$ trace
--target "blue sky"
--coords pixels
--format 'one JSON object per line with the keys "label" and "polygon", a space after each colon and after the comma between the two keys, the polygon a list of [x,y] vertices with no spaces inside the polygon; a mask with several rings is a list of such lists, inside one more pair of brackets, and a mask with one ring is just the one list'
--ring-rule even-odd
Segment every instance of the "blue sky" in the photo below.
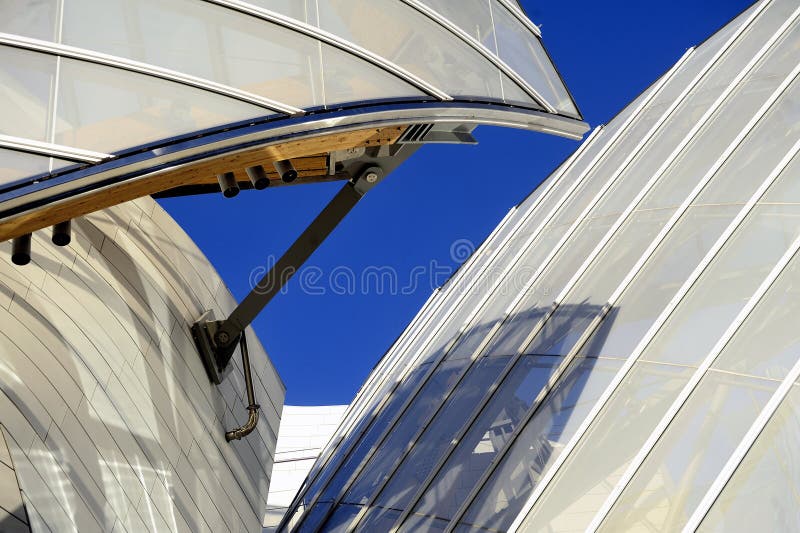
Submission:
{"label": "blue sky", "polygon": [[[440,283],[457,264],[450,255],[453,244],[462,240],[480,244],[510,208],[521,200],[578,146],[577,142],[536,133],[482,126],[475,131],[479,146],[425,146],[366,197],[308,262],[329,279],[344,268],[359,273],[369,266],[394,268],[402,289],[414,276],[415,269],[436,267]],[[691,46],[699,43],[752,3],[744,0],[603,1],[522,0],[529,17],[542,28],[544,42],[553,57],[588,122],[594,127],[607,121],[668,68]],[[434,288],[429,279],[419,279],[413,291],[349,291],[342,283],[337,287],[319,281],[311,295],[296,276],[260,315],[253,326],[287,386],[286,404],[309,405],[348,403],[375,364],[416,313]],[[253,272],[267,265],[269,256],[280,256],[340,187],[339,183],[269,189],[259,192],[245,191],[232,201],[216,195],[160,201],[207,255],[238,300],[248,293]]]}

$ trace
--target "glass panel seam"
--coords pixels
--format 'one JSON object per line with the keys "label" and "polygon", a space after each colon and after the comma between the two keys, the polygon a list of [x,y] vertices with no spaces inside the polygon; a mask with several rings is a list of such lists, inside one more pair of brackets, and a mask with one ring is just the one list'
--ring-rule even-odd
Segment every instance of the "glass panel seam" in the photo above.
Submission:
{"label": "glass panel seam", "polygon": [[[475,319],[485,303],[489,300],[494,291],[502,282],[506,275],[521,258],[547,224],[571,195],[596,166],[601,159],[612,147],[631,123],[635,120],[651,101],[656,97],[678,69],[680,65],[675,65],[658,83],[651,94],[642,102],[609,141],[607,145],[595,157],[574,183],[560,203],[552,209],[550,213],[540,224],[536,231],[531,234],[519,251],[507,270],[476,308],[462,327],[459,334],[466,330],[473,319]],[[458,435],[428,476],[418,489],[405,512],[399,517],[395,525],[394,530],[400,527],[410,515],[412,510],[423,496],[432,481],[443,467],[459,442],[470,428],[493,396],[494,391],[500,389],[499,385],[486,393],[480,405],[473,410],[472,415],[459,431]],[[523,351],[519,350],[506,366],[496,381],[500,385],[509,374],[515,364],[523,355]],[[541,272],[544,267],[540,267],[534,275],[534,280]],[[477,356],[485,346],[483,342],[476,352]],[[537,397],[534,404],[541,400]],[[451,345],[458,341],[458,336]],[[600,194],[594,199],[599,200]]]}
{"label": "glass panel seam", "polygon": [[449,31],[478,52],[491,63],[515,82],[518,86],[538,103],[549,113],[558,114],[558,110],[549,102],[533,87],[497,55],[487,48],[480,42],[433,9],[417,0],[400,0],[405,4],[426,16]]}
{"label": "glass panel seam", "polygon": [[[614,505],[675,417],[678,412],[719,354],[739,327],[774,281],[794,254],[790,254],[800,243],[800,238],[798,238],[750,299],[714,347],[699,366],[679,395],[648,438],[593,519],[588,530],[596,531],[609,514]],[[752,208],[798,152],[800,148],[799,140],[763,183],[734,221],[720,238],[717,244],[724,239],[719,248],[708,253],[718,252],[734,232],[733,224],[740,224],[744,219],[748,211]],[[800,70],[800,64],[786,82],[795,78]],[[707,257],[708,262],[697,267],[707,267],[713,257]],[[696,278],[687,280],[687,284],[696,282],[701,273]],[[771,106],[768,101],[764,107]],[[659,329],[663,322],[659,320]]]}
{"label": "glass panel seam", "polygon": [[737,469],[791,390],[794,384],[800,377],[800,358],[792,368],[753,423],[716,478],[691,516],[682,532],[695,531],[699,526]]}
{"label": "glass panel seam", "polygon": [[333,46],[351,55],[366,61],[378,67],[422,91],[442,101],[452,101],[453,99],[450,95],[396,64],[364,48],[321,29],[270,10],[238,0],[202,0],[216,5],[267,21]]}
{"label": "glass panel seam", "polygon": [[251,104],[289,115],[301,115],[305,113],[302,109],[255,94],[205,79],[149,64],[89,50],[62,44],[57,44],[30,38],[0,33],[0,45],[13,47],[57,56],[58,58],[65,57],[109,67],[116,68],[166,80],[239,100]]}
{"label": "glass panel seam", "polygon": [[[472,313],[460,330],[431,365],[425,375],[410,393],[392,420],[370,449],[366,457],[349,477],[335,498],[334,503],[322,519],[320,525],[328,518],[335,508],[335,504],[339,502],[363,469],[367,461],[391,432],[421,390],[440,366],[477,311]],[[485,271],[493,263],[518,229],[524,225],[537,207],[548,197],[557,184],[585,151],[587,146],[599,136],[603,129],[597,127],[583,144],[569,159],[558,172],[554,179],[550,180],[545,191],[530,207],[526,213],[505,237],[503,243],[495,249],[486,263]],[[472,278],[468,287],[460,293],[450,307],[441,324],[445,323],[459,308],[461,304],[480,279],[482,272]],[[357,443],[369,428],[389,399],[390,393],[381,402],[371,420],[346,453],[350,454]],[[423,357],[434,338],[436,332],[432,332],[417,353],[417,359]],[[563,204],[577,186],[579,178],[561,198],[559,205]],[[488,293],[492,293],[512,267],[508,266]],[[317,499],[336,474],[332,474],[325,486],[318,491]],[[458,381],[466,374],[471,365],[467,365],[459,376]],[[512,261],[512,266],[523,255],[520,251]],[[343,459],[337,467],[337,472],[348,458],[343,455]],[[487,294],[478,306],[488,300],[490,294]],[[558,208],[557,205],[551,212],[553,216]],[[413,363],[406,370],[406,374],[412,369]],[[539,227],[543,228],[544,222]]]}

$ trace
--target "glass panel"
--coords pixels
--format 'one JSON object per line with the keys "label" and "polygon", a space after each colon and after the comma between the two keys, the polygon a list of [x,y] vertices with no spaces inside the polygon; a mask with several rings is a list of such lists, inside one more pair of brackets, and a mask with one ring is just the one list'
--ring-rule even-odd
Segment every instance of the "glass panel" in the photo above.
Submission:
{"label": "glass panel", "polygon": [[770,531],[800,531],[800,458],[797,444],[800,440],[800,386],[795,385],[792,389],[717,499],[698,530],[704,532],[716,531],[735,532]]}
{"label": "glass panel", "polygon": [[0,123],[0,133],[38,141],[48,141],[48,123],[51,86],[55,80],[56,60],[54,56],[26,51],[10,47],[0,46],[0,115],[3,119]]}
{"label": "glass panel", "polygon": [[[800,356],[800,330],[797,319],[800,314],[800,256],[795,256],[792,261],[779,277],[738,330],[714,363],[715,368],[746,374],[751,374],[779,380],[783,380]],[[796,209],[787,223],[797,227],[800,223],[800,210]]]}
{"label": "glass panel", "polygon": [[54,170],[69,166],[75,164],[71,162],[28,153],[5,149],[0,149],[0,189],[4,186],[25,178],[48,173],[50,172],[51,162]]}
{"label": "glass panel", "polygon": [[[392,75],[346,53],[286,28],[210,3],[187,0],[113,0],[99,3],[89,0],[76,0],[65,3],[64,43],[149,63],[231,86],[302,108],[389,97],[419,96],[421,92]],[[305,7],[298,3],[289,12],[304,17]],[[285,5],[280,11],[287,12]]]}
{"label": "glass panel", "polygon": [[636,529],[664,531],[676,531],[682,528],[731,454],[777,386],[776,382],[712,372],[706,375],[633,478],[601,526],[601,530],[612,531]]}
{"label": "glass panel", "polygon": [[791,222],[787,224],[786,213],[798,214],[800,206],[758,205],[754,209],[677,307],[642,355],[643,359],[695,366],[707,355],[789,246],[800,231],[800,225]]}
{"label": "glass panel", "polygon": [[[390,404],[390,408],[381,413],[344,464],[339,469],[326,489],[322,491],[321,501],[332,501],[340,492],[349,478],[364,460],[370,449],[374,446],[393,420],[391,415],[395,415],[405,401],[409,399],[408,392],[405,396],[397,396],[397,401]],[[430,411],[438,405],[444,392],[450,388],[466,365],[467,361],[461,361],[446,362],[441,365],[417,394],[409,408],[419,407],[424,417],[426,408]],[[415,424],[420,420],[413,416],[413,411],[406,411],[403,419]]]}
{"label": "glass panel", "polygon": [[633,458],[691,375],[692,369],[641,362],[636,364],[592,424],[539,499],[522,527],[521,531],[548,531],[553,532],[584,531]]}
{"label": "glass panel", "polygon": [[[472,370],[423,434],[415,444],[376,501],[376,505],[389,508],[404,509],[409,503],[410,499],[429,474],[485,395],[509,361],[511,357],[494,357],[482,359]],[[372,485],[376,485],[385,479],[386,475],[372,480]],[[360,494],[355,489],[347,501],[357,502],[352,494]],[[371,494],[373,490],[365,490],[361,493],[367,496]]]}
{"label": "glass panel", "polygon": [[501,78],[504,102],[520,104],[526,107],[539,109],[543,109],[541,105],[537,102],[513,80],[504,74],[502,74]]}
{"label": "glass panel", "polygon": [[361,510],[361,506],[349,505],[338,505],[335,510],[322,527],[326,533],[343,533],[347,531],[347,527],[351,521]]}
{"label": "glass panel", "polygon": [[662,245],[658,248],[609,314],[582,349],[581,354],[588,356],[628,357],[635,348],[675,294],[740,210],[740,206],[710,206],[706,207],[691,207],[667,236]]}
{"label": "glass panel", "polygon": [[530,493],[543,474],[556,458],[594,405],[622,364],[616,360],[580,359],[575,361],[567,373],[562,378],[524,429],[489,480],[483,487],[463,518],[463,523],[500,531],[506,531],[525,503]]}
{"label": "glass panel", "polygon": [[[389,395],[389,400],[380,412],[376,412],[378,405],[374,406],[371,410],[366,412],[357,425],[345,438],[333,457],[317,479],[310,487],[304,498],[304,503],[309,504],[316,494],[337,471],[349,450],[358,443],[363,431],[369,430],[365,436],[369,439],[374,440],[376,436],[369,436],[382,432],[397,413],[407,398],[429,371],[430,365],[424,364],[415,368],[393,391],[394,381],[390,381],[378,397],[382,399]],[[360,451],[356,449],[355,454],[364,454],[366,450]]]}
{"label": "glass panel", "polygon": [[[579,234],[569,238],[557,255],[551,260],[549,265],[533,284],[494,337],[486,351],[490,354],[514,354],[524,347],[523,343],[531,331],[552,307],[552,302],[562,291],[575,272],[614,222],[617,217],[603,217],[598,219],[588,219],[583,222],[578,230]],[[498,320],[507,307],[507,302],[502,302],[502,307],[493,303],[484,314]],[[581,315],[599,312],[598,308],[588,305],[572,307],[573,312]],[[532,275],[540,265],[528,264],[526,270]],[[518,285],[523,288],[528,279],[520,279]],[[548,228],[545,232],[555,232],[560,235],[556,228]]]}
{"label": "glass panel", "polygon": [[416,10],[395,0],[318,0],[321,28],[371,51],[395,63],[452,95],[483,97],[502,99],[498,69],[467,44],[459,40],[447,30]]}
{"label": "glass panel", "polygon": [[371,100],[412,97],[428,97],[426,95],[401,79],[387,73],[363,60],[342,52],[332,47],[324,45],[321,46],[323,62],[324,99],[328,107],[343,103],[358,103]]}
{"label": "glass panel", "polygon": [[[415,452],[420,447],[428,450],[432,449],[426,440],[422,439],[414,443],[412,441],[424,423],[430,419],[436,409],[441,406],[444,395],[456,385],[455,381],[458,376],[454,374],[452,378],[432,386],[425,386],[387,438],[374,455],[343,499],[346,503],[365,504],[381,482],[389,476],[394,466],[398,464],[404,451],[413,443]],[[436,416],[432,425],[424,435],[430,435],[433,430],[434,441],[444,440],[446,445],[451,439],[456,430],[463,424],[476,404],[508,361],[505,357],[500,360],[481,360],[470,370],[451,397]],[[427,453],[420,456],[422,461],[432,463],[438,459],[438,455]],[[454,363],[447,362],[443,364],[450,367]],[[438,431],[447,431],[444,435]]]}
{"label": "glass panel", "polygon": [[[578,318],[573,315],[575,308],[599,309],[607,304],[609,299],[627,274],[674,212],[670,209],[652,211],[634,212],[627,222],[615,235],[576,284],[564,301],[564,307],[558,309],[542,330],[526,349],[526,353],[566,354],[571,351],[597,315],[596,313],[582,313]],[[606,320],[614,318],[606,315]]]}
{"label": "glass panel", "polygon": [[537,36],[530,31],[497,0],[492,0],[492,13],[500,58],[519,74],[524,79],[549,103],[562,114],[577,117],[577,110],[570,96]]}
{"label": "glass panel", "polygon": [[[660,181],[647,196],[643,202],[646,208],[671,206],[680,204],[697,183],[699,177],[705,175],[712,165],[741,131],[772,92],[780,85],[786,73],[793,69],[800,31],[800,27],[796,23],[788,34],[775,45],[754,70],[748,75],[725,101],[719,110],[697,134]],[[754,191],[760,180],[762,173],[735,172],[728,174],[721,185],[704,191],[699,203],[741,201]],[[738,48],[734,48],[729,57],[734,61],[737,57]],[[740,187],[742,180],[749,183]],[[773,125],[780,123],[773,118]],[[735,63],[742,64],[741,59]]]}
{"label": "glass panel", "polygon": [[766,177],[800,137],[800,81],[795,81],[789,87],[726,163],[726,180],[715,187],[706,187],[697,202],[710,204],[743,201],[756,190]]}
{"label": "glass panel", "polygon": [[[539,236],[527,249],[516,265],[502,281],[496,289],[492,296],[454,348],[451,357],[467,357],[475,353],[477,349],[505,310],[523,289],[566,231],[566,228],[547,228]],[[523,241],[513,240],[509,248],[520,250],[528,239],[526,236]],[[514,351],[497,355],[508,355],[517,353]],[[603,225],[603,220],[598,225]],[[561,266],[566,269],[566,264]]]}
{"label": "glass panel", "polygon": [[248,0],[248,3],[257,6],[291,17],[303,22],[311,24],[316,24],[316,4],[315,0]]}
{"label": "glass panel", "polygon": [[262,108],[186,86],[143,75],[62,58],[60,72],[55,143],[103,152],[111,152],[212,127],[262,116],[269,113]]}
{"label": "glass panel", "polygon": [[496,54],[497,46],[492,19],[491,9],[489,0],[461,0],[457,3],[450,0],[422,0],[422,2],[480,42],[487,48]]}
{"label": "glass panel", "polygon": [[58,0],[39,0],[22,2],[15,0],[3,0],[0,4],[0,32],[26,36],[44,40],[53,40],[56,29],[56,17]]}
{"label": "glass panel", "polygon": [[[450,518],[460,506],[479,478],[518,427],[532,403],[562,359],[554,357],[522,357],[500,385],[492,398],[431,483],[414,511],[422,515]],[[406,522],[403,531],[412,531],[411,523]]]}
{"label": "glass panel", "polygon": [[371,507],[360,524],[359,531],[370,532],[388,532],[399,517],[401,513],[399,510],[376,507]]}
{"label": "glass panel", "polygon": [[309,511],[309,515],[304,519],[299,528],[292,530],[298,533],[311,533],[316,531],[315,526],[319,521],[323,519],[327,512],[332,507],[332,503],[327,502],[323,503],[318,503]]}

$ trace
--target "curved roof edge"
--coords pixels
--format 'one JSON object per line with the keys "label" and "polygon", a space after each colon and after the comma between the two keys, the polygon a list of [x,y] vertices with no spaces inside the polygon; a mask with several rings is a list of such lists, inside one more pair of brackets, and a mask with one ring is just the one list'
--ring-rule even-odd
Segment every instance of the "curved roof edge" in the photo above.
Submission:
{"label": "curved roof edge", "polygon": [[[396,102],[328,112],[322,111],[298,117],[287,117],[214,129],[194,138],[178,138],[160,144],[117,155],[112,159],[90,166],[71,167],[60,174],[44,179],[34,177],[0,192],[0,240],[7,240],[102,208],[145,195],[154,194],[182,185],[203,182],[206,176],[214,182],[216,174],[227,172],[225,165],[232,165],[239,154],[250,153],[250,163],[267,165],[279,159],[293,159],[314,156],[325,158],[332,152],[360,147],[402,144],[401,136],[412,125],[445,124],[469,133],[476,125],[491,125],[518,128],[578,139],[590,128],[585,122],[547,113],[492,103],[431,101],[427,102]],[[415,144],[425,144],[423,138]],[[335,174],[327,179],[338,179]]]}

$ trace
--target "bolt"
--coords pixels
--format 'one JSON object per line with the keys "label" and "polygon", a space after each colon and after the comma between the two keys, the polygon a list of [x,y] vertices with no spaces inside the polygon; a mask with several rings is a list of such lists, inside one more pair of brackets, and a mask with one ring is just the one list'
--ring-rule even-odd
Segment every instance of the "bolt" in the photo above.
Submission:
{"label": "bolt", "polygon": [[377,182],[378,178],[378,174],[374,172],[370,172],[366,174],[365,178],[367,182],[373,184]]}
{"label": "bolt", "polygon": [[218,344],[223,345],[227,345],[230,341],[230,334],[224,331],[221,331],[216,334],[216,340]]}

